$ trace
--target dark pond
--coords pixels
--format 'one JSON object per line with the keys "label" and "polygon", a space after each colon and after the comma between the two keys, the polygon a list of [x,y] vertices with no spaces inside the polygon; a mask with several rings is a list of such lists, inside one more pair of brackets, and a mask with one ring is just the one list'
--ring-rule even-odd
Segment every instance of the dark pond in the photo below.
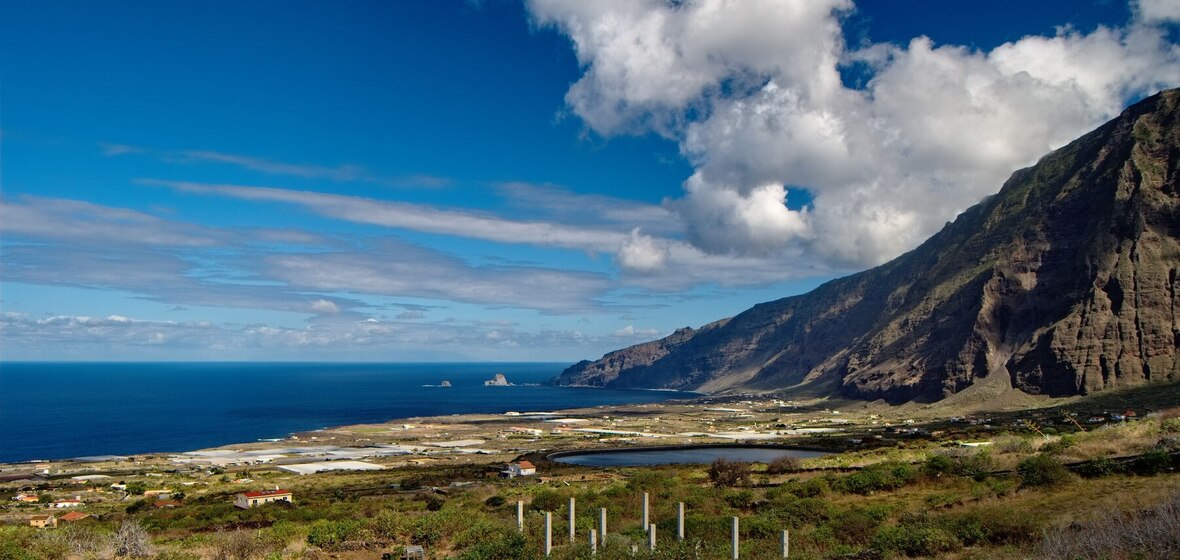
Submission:
{"label": "dark pond", "polygon": [[550,455],[550,459],[561,463],[600,467],[641,466],[672,464],[709,464],[718,459],[737,461],[768,463],[780,457],[787,456],[802,459],[818,457],[830,454],[829,452],[762,446],[707,446],[703,447],[683,447],[645,448],[618,450],[561,453]]}

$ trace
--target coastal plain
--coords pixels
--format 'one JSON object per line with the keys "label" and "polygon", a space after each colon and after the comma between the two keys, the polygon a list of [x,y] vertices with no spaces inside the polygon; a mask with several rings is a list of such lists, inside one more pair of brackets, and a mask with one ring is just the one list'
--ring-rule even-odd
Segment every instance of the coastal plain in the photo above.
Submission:
{"label": "coastal plain", "polygon": [[[185,551],[185,558],[216,558],[231,536],[246,530],[272,558],[370,558],[424,544],[433,557],[540,557],[542,508],[560,518],[567,498],[578,497],[587,529],[599,507],[610,507],[617,547],[646,544],[635,502],[645,492],[653,495],[657,523],[671,523],[675,502],[689,502],[700,547],[722,547],[729,541],[717,524],[732,517],[745,518],[752,528],[743,530],[752,558],[769,557],[780,528],[797,534],[796,558],[822,558],[872,549],[895,557],[922,556],[923,545],[888,544],[888,532],[932,511],[946,518],[1002,508],[1042,513],[1007,544],[955,535],[945,551],[967,558],[1020,558],[1040,549],[1042,532],[1089,520],[1094,511],[1131,511],[1155,506],[1180,484],[1175,467],[1180,428],[1180,385],[1170,384],[1069,399],[1041,399],[1040,406],[996,400],[964,413],[963,403],[892,405],[835,399],[750,394],[580,409],[418,417],[298,433],[281,440],[246,443],[196,451],[0,465],[3,537],[24,547],[47,548],[51,534],[114,533],[126,519],[145,525],[157,554]],[[751,466],[733,484],[717,484],[711,464],[597,468],[564,464],[548,458],[555,452],[726,444],[792,447],[832,451],[822,457]],[[491,538],[512,538],[516,500],[528,505],[525,540],[514,543],[524,556],[466,555],[474,548],[461,525],[448,526],[443,512],[485,521]],[[1028,458],[1044,456],[1073,469],[1060,484],[1025,485],[1021,473]],[[291,490],[295,504],[242,509],[232,507],[235,494],[276,488]],[[32,516],[80,511],[91,517],[56,529],[30,529]],[[824,532],[862,513],[871,519],[853,540]],[[500,475],[508,463],[524,460],[537,465],[537,476],[506,479]],[[1167,462],[1144,476],[1135,460],[1162,450]],[[581,557],[583,547],[561,541],[558,557]],[[857,487],[872,473],[885,473],[883,486]],[[358,523],[339,527],[341,538],[322,536],[326,524]],[[397,520],[394,528],[372,525],[382,515]],[[75,547],[62,556],[46,555],[29,557],[88,557]],[[1097,462],[1110,471],[1098,476],[1085,469]],[[81,502],[64,509],[49,506],[71,500]],[[21,495],[37,497],[34,503],[12,500]],[[414,523],[430,523],[433,534]]]}

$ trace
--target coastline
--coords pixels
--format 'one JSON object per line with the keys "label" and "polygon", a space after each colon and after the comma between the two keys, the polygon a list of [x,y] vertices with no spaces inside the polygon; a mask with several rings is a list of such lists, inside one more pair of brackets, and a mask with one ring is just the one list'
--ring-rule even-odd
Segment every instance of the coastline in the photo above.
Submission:
{"label": "coastline", "polygon": [[[22,473],[48,480],[108,472],[191,469],[204,467],[237,470],[277,469],[293,462],[330,462],[336,460],[359,460],[390,468],[439,464],[503,463],[524,456],[568,452],[674,446],[694,447],[742,444],[798,447],[787,442],[838,435],[835,426],[846,426],[842,419],[833,425],[814,418],[799,419],[803,425],[766,430],[768,422],[789,413],[812,417],[811,405],[767,399],[748,400],[752,397],[697,395],[691,398],[619,405],[602,405],[546,411],[458,414],[396,418],[379,423],[344,425],[293,433],[286,437],[234,443],[192,450],[0,463],[0,481]],[[831,451],[831,444],[808,449]],[[736,403],[743,408],[711,406]],[[381,453],[393,449],[407,453]]]}

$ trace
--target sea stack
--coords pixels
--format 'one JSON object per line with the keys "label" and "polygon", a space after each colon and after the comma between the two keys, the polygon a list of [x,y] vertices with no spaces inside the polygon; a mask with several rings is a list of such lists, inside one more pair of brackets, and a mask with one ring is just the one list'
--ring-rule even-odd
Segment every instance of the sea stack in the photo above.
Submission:
{"label": "sea stack", "polygon": [[505,376],[501,373],[495,374],[493,379],[483,381],[485,386],[511,386],[512,384],[508,382]]}

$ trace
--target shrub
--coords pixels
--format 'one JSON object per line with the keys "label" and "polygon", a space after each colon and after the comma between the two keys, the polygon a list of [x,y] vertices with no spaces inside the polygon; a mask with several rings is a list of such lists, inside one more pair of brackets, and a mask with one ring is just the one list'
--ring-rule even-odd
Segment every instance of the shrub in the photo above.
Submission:
{"label": "shrub", "polygon": [[882,518],[866,510],[855,508],[838,513],[828,523],[835,537],[845,544],[863,546],[869,543],[878,530],[882,522]]}
{"label": "shrub", "polygon": [[828,482],[832,489],[841,492],[866,495],[878,491],[897,489],[913,482],[918,478],[918,471],[908,464],[893,462],[884,462],[865,467],[859,471],[842,477],[831,477]]}
{"label": "shrub", "polygon": [[1117,473],[1123,470],[1122,466],[1108,458],[1103,457],[1084,463],[1078,467],[1078,473],[1084,477],[1093,478],[1109,476]]}
{"label": "shrub", "polygon": [[806,525],[813,525],[825,522],[831,517],[828,502],[818,498],[798,498],[776,504],[770,508],[767,513],[779,521],[784,528],[799,527]]}
{"label": "shrub", "polygon": [[830,489],[828,482],[825,478],[813,478],[803,482],[792,480],[786,482],[773,489],[769,494],[773,501],[781,498],[779,497],[791,496],[802,498],[813,498],[821,496],[827,493]]}
{"label": "shrub", "polygon": [[732,508],[747,510],[752,508],[755,503],[755,497],[753,492],[747,489],[727,494],[724,499]]}
{"label": "shrub", "polygon": [[565,497],[557,492],[546,489],[535,494],[529,508],[534,510],[543,512],[550,511],[550,512],[559,510],[567,501]]}
{"label": "shrub", "polygon": [[923,465],[923,471],[927,476],[936,477],[953,472],[954,467],[954,463],[950,458],[943,455],[932,455],[927,459]]}
{"label": "shrub", "polygon": [[1017,467],[1017,471],[1021,478],[1022,487],[1040,487],[1060,485],[1069,481],[1072,475],[1056,458],[1046,454],[1039,454],[1022,460]]}
{"label": "shrub", "polygon": [[326,550],[334,550],[340,548],[344,543],[359,538],[362,532],[362,525],[356,520],[345,520],[333,521],[321,520],[314,523],[309,530],[307,541],[310,544]]}
{"label": "shrub", "polygon": [[963,545],[953,534],[941,528],[925,525],[899,525],[895,526],[882,527],[872,539],[872,547],[881,551],[894,551],[910,556],[933,556],[960,549]]}
{"label": "shrub", "polygon": [[954,470],[955,474],[981,481],[990,476],[991,471],[995,468],[995,463],[989,451],[984,448],[973,453],[964,454],[958,457],[956,461],[956,465]]}
{"label": "shrub", "polygon": [[480,542],[462,552],[457,558],[461,560],[530,560],[536,556],[531,552],[526,537],[522,534],[513,532],[509,533],[500,533],[494,538]]}
{"label": "shrub", "polygon": [[801,461],[797,458],[789,456],[781,456],[771,461],[767,466],[766,472],[769,474],[783,474],[793,472],[800,470]]}
{"label": "shrub", "polygon": [[1172,464],[1172,458],[1170,454],[1162,450],[1153,450],[1145,453],[1138,457],[1131,463],[1130,468],[1134,473],[1145,476],[1150,476],[1162,473],[1171,470]]}
{"label": "shrub", "polygon": [[709,469],[708,474],[710,480],[715,486],[722,487],[726,487],[735,486],[744,483],[748,480],[750,473],[750,464],[746,462],[734,461],[719,458],[712,463]]}

